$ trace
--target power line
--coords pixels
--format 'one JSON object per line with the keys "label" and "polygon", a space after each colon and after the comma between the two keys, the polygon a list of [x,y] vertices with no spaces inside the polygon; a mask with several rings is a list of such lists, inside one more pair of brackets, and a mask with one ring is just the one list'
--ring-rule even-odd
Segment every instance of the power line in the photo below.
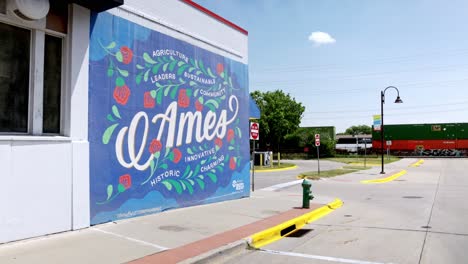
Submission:
{"label": "power line", "polygon": [[[414,112],[405,113],[399,114],[391,114],[385,113],[385,116],[392,116],[390,117],[397,116],[405,116],[419,114],[430,114],[435,113],[452,112],[463,111],[468,110],[468,108],[459,108],[461,109],[446,110],[434,111]],[[348,116],[325,117],[321,117],[323,116],[317,117],[303,117],[302,120],[319,119],[342,119],[347,118],[345,119],[354,118],[368,118],[372,117],[368,115],[356,116],[352,116],[346,115]]]}
{"label": "power line", "polygon": [[[374,108],[373,109],[361,110],[353,110],[345,109],[330,111],[309,111],[303,113],[305,114],[319,114],[340,113],[356,113],[373,112],[380,111],[380,109]],[[461,102],[455,102],[440,104],[436,104],[422,105],[410,107],[398,107],[400,108],[389,110],[392,111],[404,111],[408,109],[430,108],[433,107],[441,106],[462,105],[468,104],[468,101],[465,101]]]}

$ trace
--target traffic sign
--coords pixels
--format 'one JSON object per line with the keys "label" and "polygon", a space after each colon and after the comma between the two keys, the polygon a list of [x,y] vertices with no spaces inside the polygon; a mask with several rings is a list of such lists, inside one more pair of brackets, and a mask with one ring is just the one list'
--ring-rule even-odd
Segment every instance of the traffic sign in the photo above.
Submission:
{"label": "traffic sign", "polygon": [[259,138],[259,125],[258,123],[252,122],[250,126],[250,139],[253,140],[258,140]]}
{"label": "traffic sign", "polygon": [[315,134],[315,139],[320,139],[320,134]]}
{"label": "traffic sign", "polygon": [[315,146],[318,146],[316,147],[320,146],[320,140],[321,139],[317,138],[315,140]]}
{"label": "traffic sign", "polygon": [[392,141],[391,140],[387,140],[386,143],[386,145],[391,146],[392,145]]}

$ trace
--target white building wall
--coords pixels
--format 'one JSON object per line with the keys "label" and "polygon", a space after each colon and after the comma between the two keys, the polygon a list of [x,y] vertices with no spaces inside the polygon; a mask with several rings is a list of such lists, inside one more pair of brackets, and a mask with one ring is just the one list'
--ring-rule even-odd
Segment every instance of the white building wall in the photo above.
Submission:
{"label": "white building wall", "polygon": [[0,135],[0,243],[81,228],[89,226],[89,165],[88,120],[88,69],[89,65],[88,52],[90,13],[88,9],[73,4],[70,8],[69,23],[69,32],[66,38],[66,60],[64,98],[65,109],[63,115],[64,136]]}
{"label": "white building wall", "polygon": [[239,61],[247,64],[248,60],[248,36],[245,34],[227,25],[187,4],[182,1],[176,0],[126,0],[123,6],[110,10],[110,12],[121,17],[151,29],[198,46],[205,49],[231,59]]}

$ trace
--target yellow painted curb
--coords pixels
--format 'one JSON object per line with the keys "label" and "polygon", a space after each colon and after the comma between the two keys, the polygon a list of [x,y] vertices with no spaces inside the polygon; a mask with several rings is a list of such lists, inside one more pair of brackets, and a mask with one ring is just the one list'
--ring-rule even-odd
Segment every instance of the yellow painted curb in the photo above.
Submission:
{"label": "yellow painted curb", "polygon": [[379,183],[384,183],[395,180],[396,179],[407,173],[407,171],[405,170],[403,170],[391,176],[384,178],[374,179],[368,180],[364,180],[360,182],[364,184]]}
{"label": "yellow painted curb", "polygon": [[[296,165],[289,167],[285,168],[273,169],[267,169],[255,170],[255,172],[260,172],[258,173],[265,172],[269,172],[282,171],[289,170],[297,168],[297,165]],[[252,170],[251,171],[252,173]]]}
{"label": "yellow painted curb", "polygon": [[276,241],[287,235],[292,233],[300,229],[305,225],[311,222],[315,221],[337,209],[343,205],[343,203],[340,199],[336,199],[335,201],[303,215],[287,221],[280,224],[274,227],[265,230],[255,234],[249,237],[249,245],[254,248],[259,248]]}
{"label": "yellow painted curb", "polygon": [[419,167],[423,162],[424,164],[424,160],[422,159],[421,159],[419,161],[414,163],[409,166],[412,167]]}

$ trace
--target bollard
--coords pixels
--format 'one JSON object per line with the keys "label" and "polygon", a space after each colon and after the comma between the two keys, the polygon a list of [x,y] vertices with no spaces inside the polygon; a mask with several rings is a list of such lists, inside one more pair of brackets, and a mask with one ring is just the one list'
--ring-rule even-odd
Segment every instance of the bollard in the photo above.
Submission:
{"label": "bollard", "polygon": [[304,179],[302,183],[303,193],[303,203],[302,208],[310,208],[310,200],[311,200],[315,197],[312,195],[311,188],[311,183],[305,179]]}

